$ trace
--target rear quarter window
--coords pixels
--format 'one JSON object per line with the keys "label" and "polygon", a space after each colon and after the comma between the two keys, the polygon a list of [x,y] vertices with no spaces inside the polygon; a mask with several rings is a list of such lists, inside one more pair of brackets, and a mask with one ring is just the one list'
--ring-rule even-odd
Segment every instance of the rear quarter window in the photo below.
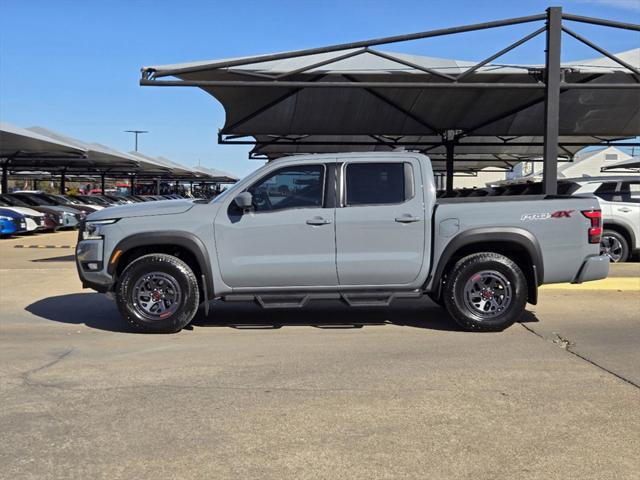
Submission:
{"label": "rear quarter window", "polygon": [[619,196],[617,192],[616,193],[617,182],[606,182],[601,185],[594,191],[594,195],[604,200],[609,201],[619,201]]}

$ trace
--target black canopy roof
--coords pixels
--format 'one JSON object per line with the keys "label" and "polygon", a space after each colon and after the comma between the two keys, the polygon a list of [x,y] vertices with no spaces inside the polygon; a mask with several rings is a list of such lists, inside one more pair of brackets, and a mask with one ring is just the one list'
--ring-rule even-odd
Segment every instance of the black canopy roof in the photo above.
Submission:
{"label": "black canopy roof", "polygon": [[[545,32],[549,35],[549,15],[534,16],[285,53],[143,68],[142,85],[198,86],[219,100],[226,112],[226,121],[219,134],[219,142],[255,145],[250,156],[271,159],[295,153],[316,153],[405,149],[423,151],[429,155],[437,168],[444,167],[448,144],[455,144],[455,169],[462,171],[492,166],[510,166],[522,160],[538,160],[543,156],[546,129],[545,102],[547,91],[544,65],[506,65],[494,62],[503,54]],[[561,63],[558,105],[558,159],[569,159],[584,146],[640,136],[640,48],[613,55],[570,29],[567,24],[578,21],[639,31],[640,26],[563,14],[562,31],[596,50],[600,55],[592,59]],[[479,63],[398,53],[373,48],[374,46],[500,26],[538,22],[530,34]]]}

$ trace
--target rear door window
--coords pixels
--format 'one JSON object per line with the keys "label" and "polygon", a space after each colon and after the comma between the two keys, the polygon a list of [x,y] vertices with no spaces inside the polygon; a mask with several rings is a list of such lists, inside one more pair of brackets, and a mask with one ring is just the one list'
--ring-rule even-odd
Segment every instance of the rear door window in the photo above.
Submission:
{"label": "rear door window", "polygon": [[346,167],[346,206],[397,204],[402,203],[409,199],[413,196],[412,187],[412,175],[411,164],[397,162],[395,163],[349,163]]}

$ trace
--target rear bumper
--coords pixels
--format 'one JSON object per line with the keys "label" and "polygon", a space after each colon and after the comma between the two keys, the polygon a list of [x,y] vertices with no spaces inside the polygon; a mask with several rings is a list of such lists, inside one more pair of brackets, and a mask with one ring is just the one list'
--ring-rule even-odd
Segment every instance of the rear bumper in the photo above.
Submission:
{"label": "rear bumper", "polygon": [[585,260],[573,281],[570,283],[579,284],[584,282],[605,279],[608,275],[610,263],[609,257],[605,256],[595,255],[589,257]]}

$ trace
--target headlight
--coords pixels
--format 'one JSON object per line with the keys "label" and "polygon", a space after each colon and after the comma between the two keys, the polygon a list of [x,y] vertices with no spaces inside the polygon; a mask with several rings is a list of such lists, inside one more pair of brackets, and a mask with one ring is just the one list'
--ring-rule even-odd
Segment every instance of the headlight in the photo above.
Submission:
{"label": "headlight", "polygon": [[109,225],[115,223],[118,219],[111,219],[107,220],[89,221],[84,223],[84,228],[82,231],[82,240],[95,240],[103,238],[102,230],[105,225]]}

